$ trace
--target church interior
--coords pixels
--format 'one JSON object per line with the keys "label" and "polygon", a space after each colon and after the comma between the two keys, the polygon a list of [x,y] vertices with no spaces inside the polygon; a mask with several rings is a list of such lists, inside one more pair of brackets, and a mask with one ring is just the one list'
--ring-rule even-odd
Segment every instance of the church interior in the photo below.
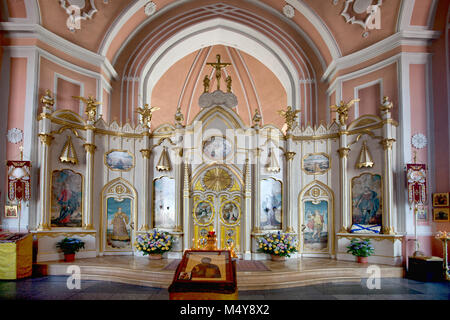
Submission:
{"label": "church interior", "polygon": [[0,158],[5,165],[0,174],[0,279],[10,281],[39,276],[68,276],[68,266],[77,266],[82,280],[105,281],[169,290],[171,299],[236,299],[239,291],[285,289],[340,281],[357,282],[369,277],[367,269],[375,265],[382,280],[404,278],[445,283],[444,297],[450,298],[448,256],[450,193],[450,0],[169,0],[0,0],[0,99],[4,116],[0,117]]}

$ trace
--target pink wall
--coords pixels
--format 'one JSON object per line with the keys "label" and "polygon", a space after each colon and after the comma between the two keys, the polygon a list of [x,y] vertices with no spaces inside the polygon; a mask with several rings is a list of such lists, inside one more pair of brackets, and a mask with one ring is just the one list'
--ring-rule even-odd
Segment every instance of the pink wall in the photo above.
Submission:
{"label": "pink wall", "polygon": [[359,116],[366,115],[373,115],[379,114],[379,108],[381,104],[380,93],[381,89],[379,83],[378,83],[368,87],[358,90],[358,96],[361,101],[359,104]]}
{"label": "pink wall", "polygon": [[59,109],[67,109],[79,114],[80,110],[80,105],[79,101],[72,98],[74,96],[80,96],[81,92],[80,85],[70,82],[60,78],[58,78],[57,82],[57,86],[56,103]]}
{"label": "pink wall", "polygon": [[6,1],[10,19],[11,18],[27,18],[26,8],[24,0],[8,0]]}
{"label": "pink wall", "polygon": [[[13,128],[17,128],[24,130],[25,97],[24,90],[26,87],[27,59],[25,58],[11,58],[10,65],[10,84],[8,110],[8,122],[7,131]],[[8,160],[20,160],[20,155],[19,146],[8,142],[6,150],[6,156]]]}
{"label": "pink wall", "polygon": [[[96,95],[97,89],[97,80],[95,79],[67,69],[44,58],[41,58],[40,69],[39,96],[42,96],[45,92],[45,90],[49,89],[53,92],[54,91],[55,77],[55,73],[57,73],[84,85],[84,96],[88,96],[92,95],[98,99]],[[79,113],[79,105],[76,101],[77,108],[75,105],[68,105],[63,103],[73,101],[72,95],[73,96],[75,92],[79,92],[76,87],[72,87],[68,84],[63,83],[63,87],[69,88],[69,91],[58,90],[58,98],[56,102],[56,109],[66,109],[71,106],[77,111],[74,112]]]}

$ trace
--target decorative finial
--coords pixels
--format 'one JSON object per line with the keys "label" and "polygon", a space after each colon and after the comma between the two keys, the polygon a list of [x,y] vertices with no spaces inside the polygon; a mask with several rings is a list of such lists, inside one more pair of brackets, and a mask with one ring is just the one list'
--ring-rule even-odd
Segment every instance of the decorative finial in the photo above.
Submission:
{"label": "decorative finial", "polygon": [[180,127],[184,124],[182,124],[184,120],[184,117],[181,111],[181,107],[180,105],[177,109],[176,113],[175,114],[175,125],[178,127]]}
{"label": "decorative finial", "polygon": [[346,124],[346,123],[348,119],[348,111],[350,107],[354,105],[354,103],[358,102],[361,100],[359,99],[354,99],[346,103],[343,101],[341,101],[339,106],[335,105],[330,106],[331,110],[338,113],[339,117],[339,121],[342,127],[343,126]]}
{"label": "decorative finial", "polygon": [[41,101],[44,105],[44,107],[48,108],[52,108],[53,107],[55,102],[53,97],[51,91],[47,89],[44,96],[42,96]]}
{"label": "decorative finial", "polygon": [[86,104],[85,114],[86,114],[88,119],[86,120],[94,122],[96,120],[97,108],[101,103],[96,100],[92,95],[87,98],[82,97],[78,96],[73,96],[73,98],[80,100]]}
{"label": "decorative finial", "polygon": [[287,131],[293,130],[292,129],[294,124],[297,118],[297,114],[300,113],[300,110],[293,110],[291,106],[288,106],[286,111],[282,110],[279,110],[278,113],[285,121],[285,122],[287,126]]}
{"label": "decorative finial", "polygon": [[140,121],[145,127],[150,128],[152,119],[153,112],[154,112],[161,109],[157,107],[149,107],[148,103],[143,106],[145,107],[141,107],[137,109],[137,113],[141,115],[141,117]]}
{"label": "decorative finial", "polygon": [[262,119],[261,115],[258,108],[256,108],[255,111],[255,113],[252,119],[253,123],[253,127],[259,127],[260,125],[260,123]]}
{"label": "decorative finial", "polygon": [[383,99],[382,105],[380,107],[381,110],[384,111],[389,111],[393,108],[393,104],[389,99],[389,97],[385,96]]}
{"label": "decorative finial", "polygon": [[23,152],[24,148],[22,144],[19,148],[20,152],[20,160],[23,161]]}
{"label": "decorative finial", "polygon": [[206,64],[209,65],[213,67],[215,69],[216,73],[217,86],[217,90],[220,90],[220,86],[221,72],[222,68],[224,68],[227,66],[231,65],[231,63],[225,63],[221,62],[221,58],[220,54],[217,54],[216,56],[217,62],[211,62]]}

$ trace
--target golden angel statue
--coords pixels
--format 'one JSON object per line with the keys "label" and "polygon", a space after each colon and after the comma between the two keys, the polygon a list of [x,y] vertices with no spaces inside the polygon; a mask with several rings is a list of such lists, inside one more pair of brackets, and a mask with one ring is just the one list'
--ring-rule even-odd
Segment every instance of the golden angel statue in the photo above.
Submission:
{"label": "golden angel statue", "polygon": [[354,99],[346,103],[343,101],[341,101],[339,106],[335,105],[330,106],[331,110],[337,112],[339,116],[339,122],[341,125],[345,125],[347,120],[348,120],[348,111],[350,107],[354,105],[354,103],[358,102],[361,100],[359,99]]}
{"label": "golden angel statue", "polygon": [[152,118],[153,113],[158,110],[160,110],[160,108],[156,107],[149,107],[148,103],[143,106],[145,107],[138,108],[137,113],[139,113],[141,116],[141,123],[145,126],[149,128],[151,124]]}
{"label": "golden angel statue", "polygon": [[278,113],[284,119],[287,126],[287,131],[289,131],[293,128],[294,122],[295,122],[297,118],[297,114],[300,113],[300,110],[293,110],[291,106],[288,106],[286,111],[284,110],[279,110]]}
{"label": "golden angel statue", "polygon": [[94,121],[96,120],[97,108],[101,103],[96,100],[92,95],[87,98],[82,97],[78,96],[73,96],[73,98],[80,100],[86,104],[85,114],[86,112],[88,119],[88,121]]}

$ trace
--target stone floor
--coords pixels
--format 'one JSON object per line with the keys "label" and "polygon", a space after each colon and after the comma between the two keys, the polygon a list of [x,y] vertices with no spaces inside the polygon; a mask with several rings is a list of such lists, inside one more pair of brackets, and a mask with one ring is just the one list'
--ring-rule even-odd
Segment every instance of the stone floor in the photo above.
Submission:
{"label": "stone floor", "polygon": [[[368,289],[367,280],[363,280],[359,283],[331,283],[307,286],[296,288],[254,291],[239,291],[239,300],[450,300],[450,282],[422,282],[401,278],[387,278],[381,280],[380,289]],[[153,288],[105,281],[81,280],[81,289],[67,289],[67,276],[47,276],[14,281],[0,281],[0,300],[169,300],[168,289]]]}

